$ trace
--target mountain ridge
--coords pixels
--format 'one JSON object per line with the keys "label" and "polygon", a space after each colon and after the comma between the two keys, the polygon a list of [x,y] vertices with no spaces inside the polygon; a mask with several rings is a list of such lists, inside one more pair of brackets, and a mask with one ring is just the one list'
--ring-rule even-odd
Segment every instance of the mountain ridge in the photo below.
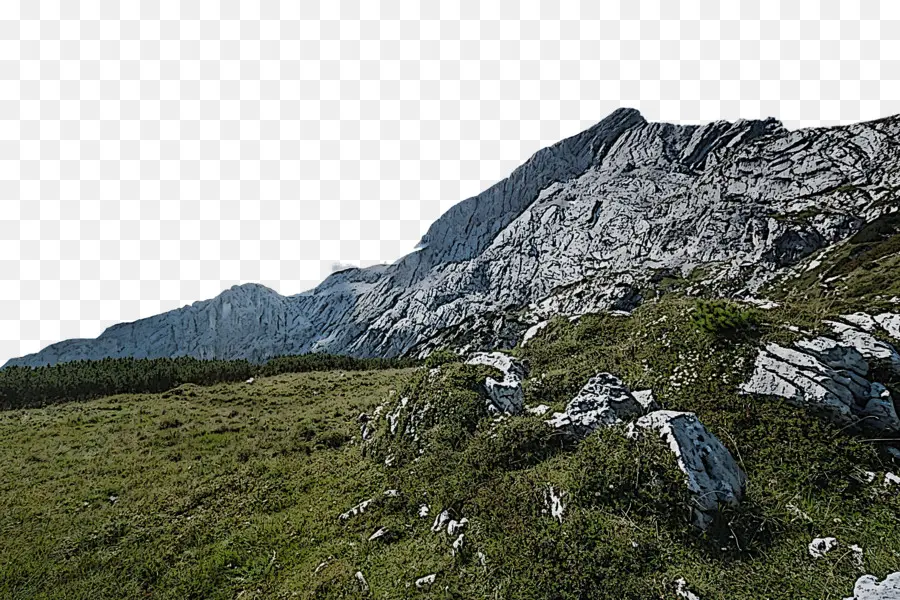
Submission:
{"label": "mountain ridge", "polygon": [[519,311],[522,331],[560,308],[562,313],[633,307],[658,271],[671,270],[687,275],[700,266],[710,271],[706,278],[725,293],[754,289],[813,252],[848,237],[868,221],[897,208],[893,170],[900,160],[895,138],[900,128],[897,117],[846,126],[789,131],[775,119],[684,125],[648,122],[634,109],[620,109],[587,130],[537,152],[501,182],[451,208],[431,225],[416,250],[392,264],[335,272],[313,289],[287,297],[259,284],[235,285],[214,298],[133,322],[113,325],[97,338],[66,340],[5,364],[34,366],[110,356],[156,357],[241,358],[262,361],[277,355],[321,351],[359,356],[396,356],[406,354],[443,331],[478,315]]}

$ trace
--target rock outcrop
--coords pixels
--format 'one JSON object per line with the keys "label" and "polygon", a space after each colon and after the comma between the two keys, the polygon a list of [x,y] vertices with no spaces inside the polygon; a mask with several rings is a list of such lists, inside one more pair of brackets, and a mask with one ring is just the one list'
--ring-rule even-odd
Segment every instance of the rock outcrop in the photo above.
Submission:
{"label": "rock outcrop", "polygon": [[626,423],[638,418],[646,412],[645,408],[618,378],[609,373],[600,373],[590,379],[575,397],[567,405],[563,413],[556,413],[546,422],[552,427],[576,439],[582,439],[600,427]]}
{"label": "rock outcrop", "polygon": [[509,355],[499,352],[481,353],[473,354],[465,363],[471,365],[486,365],[500,370],[505,375],[501,382],[491,377],[487,377],[484,384],[489,398],[488,405],[489,412],[512,415],[521,413],[524,407],[524,393],[522,387],[522,381],[528,376],[528,366],[523,362]]}
{"label": "rock outcrop", "polygon": [[[35,366],[80,359],[181,356],[262,360],[278,355],[322,351],[360,356],[392,356],[429,351],[428,341],[481,318],[490,320],[489,335],[468,350],[509,347],[530,327],[556,313],[577,314],[606,309],[629,310],[641,301],[641,288],[657,272],[687,273],[699,265],[709,265],[705,281],[722,289],[752,292],[782,270],[819,249],[843,239],[897,204],[892,191],[900,184],[899,153],[895,141],[900,133],[900,117],[841,127],[787,131],[777,120],[724,122],[685,126],[648,122],[635,110],[621,109],[584,132],[538,152],[503,181],[450,209],[428,229],[418,249],[393,264],[336,272],[313,290],[287,298],[256,284],[234,287],[216,298],[145,319],[111,327],[95,340],[68,340],[7,364]],[[885,320],[884,328],[900,329],[898,320]],[[516,310],[525,318],[507,318]]]}
{"label": "rock outcrop", "polygon": [[754,371],[749,381],[741,385],[741,392],[750,394],[781,397],[794,405],[823,413],[836,423],[843,425],[854,425],[873,430],[891,433],[900,432],[900,423],[891,394],[882,384],[869,380],[870,366],[866,358],[885,358],[891,360],[896,351],[890,345],[877,340],[868,334],[844,324],[831,323],[841,341],[825,337],[796,341],[791,348],[770,342],[757,355]]}
{"label": "rock outcrop", "polygon": [[638,419],[631,429],[631,435],[638,435],[643,431],[655,433],[666,443],[675,456],[679,468],[685,473],[691,498],[695,524],[702,529],[708,527],[720,505],[737,506],[742,498],[746,488],[746,476],[726,447],[691,413],[661,410],[650,413]]}
{"label": "rock outcrop", "polygon": [[580,440],[602,427],[626,425],[626,435],[633,438],[649,433],[658,435],[675,456],[677,464],[686,477],[686,484],[692,499],[692,510],[695,525],[704,529],[711,523],[721,504],[736,506],[742,498],[746,487],[746,477],[726,447],[691,413],[660,410],[650,390],[642,390],[640,400],[631,393],[621,380],[609,373],[599,373],[588,381],[575,398],[569,402],[564,413],[555,413],[547,424],[574,440]]}

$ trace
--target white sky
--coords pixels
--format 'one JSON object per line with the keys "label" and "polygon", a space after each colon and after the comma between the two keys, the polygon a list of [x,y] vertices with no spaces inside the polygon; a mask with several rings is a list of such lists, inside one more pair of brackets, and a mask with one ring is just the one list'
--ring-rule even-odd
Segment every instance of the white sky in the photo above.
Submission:
{"label": "white sky", "polygon": [[64,338],[97,336],[109,324],[143,317],[213,296],[234,283],[256,281],[291,295],[316,285],[336,263],[365,265],[391,261],[410,251],[429,224],[450,206],[501,179],[536,150],[585,129],[619,106],[637,107],[648,119],[687,123],[775,116],[791,128],[852,122],[900,113],[900,3],[887,1],[806,3],[689,1],[477,2],[276,1],[268,2],[154,2],[6,0],[0,10],[0,363]]}

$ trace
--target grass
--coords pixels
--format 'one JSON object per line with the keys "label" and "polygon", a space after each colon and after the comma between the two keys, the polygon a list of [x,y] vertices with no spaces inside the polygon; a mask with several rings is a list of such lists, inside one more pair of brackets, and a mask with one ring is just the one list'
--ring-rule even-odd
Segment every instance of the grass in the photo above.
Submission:
{"label": "grass", "polygon": [[[638,308],[629,316],[587,315],[574,322],[557,317],[524,347],[511,351],[532,365],[524,386],[527,405],[546,404],[560,411],[591,375],[609,370],[634,390],[650,388],[665,409],[692,411],[729,448],[748,476],[748,490],[740,508],[724,510],[707,533],[692,526],[681,473],[660,439],[628,439],[620,428],[599,431],[578,444],[561,437],[534,414],[497,420],[487,413],[482,382],[494,370],[463,365],[455,355],[440,352],[423,368],[353,372],[337,370],[258,377],[255,383],[185,384],[161,394],[130,394],[0,413],[0,598],[169,599],[336,598],[645,599],[675,598],[675,581],[682,577],[701,599],[839,599],[848,596],[861,573],[883,576],[900,568],[900,492],[881,484],[885,471],[898,471],[879,442],[834,426],[782,402],[738,395],[760,343],[792,341],[787,323],[818,330],[823,319],[848,311],[884,309],[896,288],[896,223],[889,219],[863,231],[799,276],[776,282],[764,295],[777,296],[782,307],[765,311],[729,304],[718,311],[705,300],[668,292]],[[461,547],[452,548],[457,536],[430,530],[435,516],[441,511],[469,520]],[[817,561],[807,554],[810,540],[835,536],[840,547]],[[371,442],[361,443],[359,413],[377,414],[393,419],[373,419]],[[551,488],[564,499],[563,519],[552,516],[547,500]],[[340,520],[341,512],[372,498],[363,513]],[[419,589],[414,582],[433,573],[435,584]],[[857,564],[850,545],[863,548],[862,564]],[[900,381],[884,381],[899,398]],[[389,533],[381,539],[368,539],[382,527]],[[865,483],[864,471],[875,472],[875,482]],[[368,580],[367,592],[357,579],[358,571]]]}
{"label": "grass", "polygon": [[[878,447],[785,405],[738,396],[735,385],[746,375],[755,343],[781,334],[774,323],[762,321],[741,336],[718,336],[698,328],[692,315],[698,300],[669,296],[638,308],[631,317],[587,315],[574,324],[558,319],[517,353],[532,364],[525,400],[561,408],[589,376],[606,369],[619,375],[634,389],[651,387],[664,408],[693,411],[733,452],[749,476],[747,496],[739,509],[725,511],[707,534],[691,526],[680,475],[671,456],[656,439],[629,440],[618,430],[601,431],[579,444],[565,442],[534,415],[495,421],[486,412],[481,382],[491,369],[446,362],[434,373],[427,369],[289,374],[206,387],[187,384],[162,394],[127,395],[0,413],[0,598],[20,598],[674,598],[674,581],[683,576],[700,598],[844,598],[863,571],[882,576],[900,567],[900,498],[896,491],[856,480],[861,468],[882,475],[891,468]],[[372,443],[361,445],[357,416],[383,403],[388,412],[408,397],[393,436],[385,419],[378,420]],[[461,550],[451,553],[454,537],[430,531],[434,516],[442,509],[470,520]],[[819,561],[809,557],[805,548],[814,536],[836,536],[843,546]],[[565,511],[561,522],[548,513],[549,486],[564,494]],[[339,514],[370,497],[376,500],[361,514],[342,521]],[[438,579],[429,589],[417,589],[413,582],[434,572]],[[863,569],[854,563],[849,544],[864,548]],[[368,540],[381,526],[389,529],[387,540]],[[364,593],[354,574],[362,571],[371,590]],[[431,509],[428,518],[418,516],[423,503]]]}
{"label": "grass", "polygon": [[343,541],[337,515],[368,493],[382,492],[384,478],[361,459],[359,447],[346,441],[358,432],[356,417],[384,399],[409,371],[307,373],[258,379],[254,384],[224,384],[208,387],[186,385],[165,394],[122,395],[78,403],[0,413],[0,561],[0,598],[232,598],[293,597],[314,597],[313,569],[330,554],[355,557],[360,553]]}

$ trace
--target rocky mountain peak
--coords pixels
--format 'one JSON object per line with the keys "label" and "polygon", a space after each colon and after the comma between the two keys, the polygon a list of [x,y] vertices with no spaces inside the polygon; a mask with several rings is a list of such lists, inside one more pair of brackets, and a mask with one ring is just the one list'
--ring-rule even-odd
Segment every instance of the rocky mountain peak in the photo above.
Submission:
{"label": "rocky mountain peak", "polygon": [[260,360],[281,354],[321,351],[367,356],[398,356],[433,347],[429,340],[464,345],[473,319],[480,319],[478,349],[508,346],[529,327],[555,314],[576,315],[591,311],[629,308],[641,302],[643,291],[668,272],[683,277],[700,267],[705,285],[723,295],[755,289],[815,251],[850,237],[869,221],[898,208],[893,191],[900,184],[899,155],[894,141],[900,131],[897,118],[840,127],[787,131],[777,119],[718,121],[702,125],[679,125],[649,122],[634,109],[620,109],[585,131],[535,153],[504,180],[451,208],[427,230],[417,250],[392,264],[335,272],[315,289],[288,298],[255,283],[231,288],[216,298],[108,330],[96,340],[69,340],[7,364],[36,365],[103,356],[190,356]]}

